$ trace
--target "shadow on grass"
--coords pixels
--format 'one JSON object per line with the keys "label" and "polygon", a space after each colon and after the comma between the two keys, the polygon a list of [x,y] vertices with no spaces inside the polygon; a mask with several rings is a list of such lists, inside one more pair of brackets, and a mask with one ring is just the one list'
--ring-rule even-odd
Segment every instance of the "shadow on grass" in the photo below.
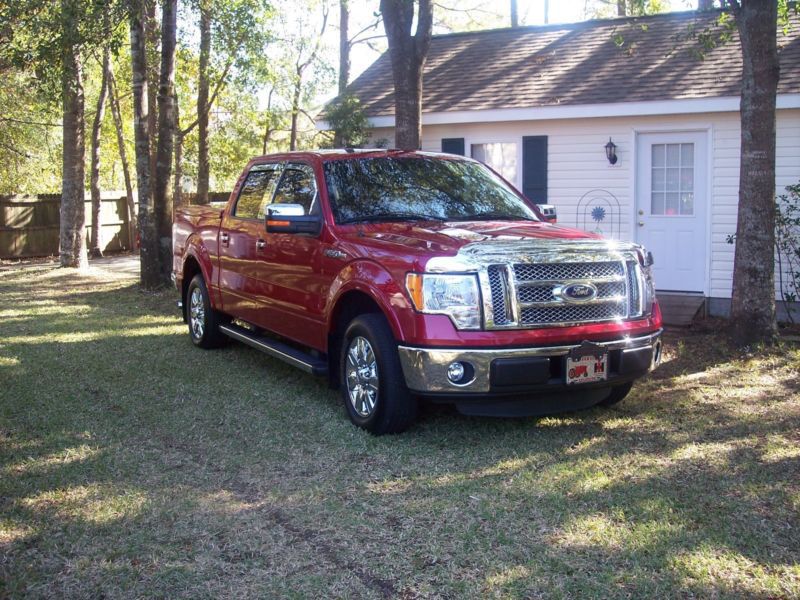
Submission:
{"label": "shadow on grass", "polygon": [[[466,418],[444,408],[427,408],[419,425],[404,436],[374,438],[350,426],[337,395],[320,382],[239,344],[209,353],[192,348],[168,294],[145,294],[126,284],[102,290],[93,282],[61,291],[58,284],[39,282],[19,291],[0,284],[0,302],[21,314],[2,324],[0,355],[0,453],[2,512],[1,594],[22,595],[38,589],[44,595],[312,595],[473,597],[495,593],[516,596],[793,595],[798,589],[797,485],[800,467],[791,447],[800,423],[796,377],[782,377],[777,363],[770,383],[754,380],[718,389],[714,381],[735,382],[746,362],[731,363],[713,334],[670,339],[670,361],[617,408],[522,420]],[[134,322],[149,328],[148,334],[122,334]],[[53,341],[26,342],[23,329]],[[65,311],[38,311],[50,299]]]}

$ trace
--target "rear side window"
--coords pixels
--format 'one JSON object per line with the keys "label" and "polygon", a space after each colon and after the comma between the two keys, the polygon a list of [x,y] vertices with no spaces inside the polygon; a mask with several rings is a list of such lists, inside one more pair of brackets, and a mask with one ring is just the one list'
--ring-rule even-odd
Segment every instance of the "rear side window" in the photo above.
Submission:
{"label": "rear side window", "polygon": [[266,207],[269,203],[275,188],[279,172],[277,165],[257,165],[249,172],[240,192],[232,216],[245,219],[264,219]]}
{"label": "rear side window", "polygon": [[316,212],[316,201],[317,192],[313,169],[307,165],[289,164],[284,170],[274,197],[273,204],[302,204],[306,215]]}

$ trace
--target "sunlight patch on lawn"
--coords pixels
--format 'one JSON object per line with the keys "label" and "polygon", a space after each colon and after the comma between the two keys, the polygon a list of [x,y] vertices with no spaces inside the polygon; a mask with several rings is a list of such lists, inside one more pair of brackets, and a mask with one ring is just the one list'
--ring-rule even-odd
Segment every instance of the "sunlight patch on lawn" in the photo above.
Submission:
{"label": "sunlight patch on lawn", "polygon": [[7,545],[18,542],[31,535],[34,531],[31,527],[19,524],[9,519],[0,519],[0,550],[5,545]]}
{"label": "sunlight patch on lawn", "polygon": [[86,304],[70,304],[68,308],[61,304],[51,301],[36,301],[30,302],[26,301],[24,305],[18,305],[12,309],[0,310],[0,319],[7,319],[23,317],[31,317],[51,315],[63,315],[67,312],[71,315],[84,315],[92,312],[93,308]]}
{"label": "sunlight patch on lawn", "polygon": [[7,344],[28,345],[59,343],[77,343],[103,340],[113,338],[128,338],[153,336],[179,335],[184,334],[183,328],[176,325],[162,325],[162,326],[119,329],[104,329],[100,331],[67,333],[59,334],[54,333],[36,336],[26,335],[6,338]]}
{"label": "sunlight patch on lawn", "polygon": [[516,565],[494,574],[487,576],[485,582],[487,587],[492,588],[501,588],[520,580],[525,579],[531,576],[531,570],[527,567],[523,565]]}
{"label": "sunlight patch on lawn", "polygon": [[632,551],[648,547],[657,548],[669,540],[679,539],[686,534],[682,522],[670,520],[671,513],[644,519],[635,519],[627,516],[623,510],[618,508],[609,514],[599,513],[575,516],[569,519],[560,531],[552,534],[550,541],[558,546],[576,549],[599,549],[615,551],[627,550]]}
{"label": "sunlight patch on lawn", "polygon": [[135,517],[144,511],[148,503],[148,496],[139,490],[123,488],[114,485],[93,483],[93,484],[71,486],[66,488],[50,490],[25,498],[22,503],[27,508],[61,518],[79,520],[98,525],[109,524],[122,519]]}
{"label": "sunlight patch on lawn", "polygon": [[722,442],[690,443],[681,446],[671,453],[670,458],[676,461],[689,461],[701,463],[710,466],[722,466],[726,465],[730,454],[744,445],[739,441]]}
{"label": "sunlight patch on lawn", "polygon": [[800,459],[800,435],[793,439],[777,434],[773,434],[768,436],[762,452],[761,461],[768,463],[775,463],[787,460]]}
{"label": "sunlight patch on lawn", "polygon": [[261,507],[265,504],[265,500],[253,501],[249,501],[242,499],[229,490],[219,490],[202,495],[196,499],[197,507],[201,510],[219,515],[225,515],[234,516],[245,511],[254,510]]}
{"label": "sunlight patch on lawn", "polygon": [[671,560],[672,569],[682,574],[686,587],[702,589],[707,594],[710,588],[719,588],[730,594],[742,597],[767,596],[774,597],[793,597],[800,579],[800,565],[768,564],[761,564],[730,549],[704,545],[694,550],[681,552]]}
{"label": "sunlight patch on lawn", "polygon": [[2,471],[5,476],[9,476],[32,475],[51,470],[55,467],[61,467],[75,463],[84,462],[91,458],[96,457],[100,451],[96,448],[85,444],[67,448],[60,451],[39,457],[28,457],[19,462],[5,465]]}

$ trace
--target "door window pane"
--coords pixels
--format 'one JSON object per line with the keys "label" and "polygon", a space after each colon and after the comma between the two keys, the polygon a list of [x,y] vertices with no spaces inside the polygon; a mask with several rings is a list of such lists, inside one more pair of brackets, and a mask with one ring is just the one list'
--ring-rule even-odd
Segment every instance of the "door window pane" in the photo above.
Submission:
{"label": "door window pane", "polygon": [[664,215],[665,201],[665,193],[653,192],[651,198],[651,213],[655,215]]}
{"label": "door window pane", "polygon": [[681,144],[681,165],[684,167],[693,167],[694,163],[694,144]]}
{"label": "door window pane", "polygon": [[298,204],[303,206],[306,215],[311,214],[315,207],[316,189],[313,170],[309,167],[305,165],[287,165],[284,171],[274,197],[273,203],[282,204]]}
{"label": "door window pane", "polygon": [[681,195],[680,213],[684,215],[692,215],[694,206],[694,194],[691,192],[683,192]]}
{"label": "door window pane", "polygon": [[675,192],[666,192],[666,198],[664,214],[672,216],[679,214],[679,208],[678,204],[679,194]]}
{"label": "door window pane", "polygon": [[676,216],[681,215],[693,215],[694,205],[694,143],[683,143],[681,144],[653,144],[651,148],[651,214],[656,215]]}
{"label": "door window pane", "polygon": [[680,144],[666,144],[666,166],[671,167],[680,165]]}
{"label": "door window pane", "polygon": [[507,180],[512,183],[516,182],[518,169],[517,160],[517,143],[487,143],[485,144],[471,144],[471,157],[488,165],[500,174]]}
{"label": "door window pane", "polygon": [[247,176],[241,190],[233,212],[233,216],[246,219],[264,218],[264,206],[270,201],[277,177],[275,168],[260,168],[256,165]]}

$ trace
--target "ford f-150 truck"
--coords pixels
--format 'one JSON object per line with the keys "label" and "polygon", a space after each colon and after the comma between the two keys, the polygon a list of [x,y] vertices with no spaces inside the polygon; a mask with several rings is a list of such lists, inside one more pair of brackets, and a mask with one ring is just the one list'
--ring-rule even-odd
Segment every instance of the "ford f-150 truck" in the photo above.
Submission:
{"label": "ford f-150 truck", "polygon": [[193,344],[213,349],[232,337],[313,374],[326,377],[339,388],[351,422],[376,434],[401,432],[413,423],[421,399],[454,403],[464,414],[510,416],[544,414],[621,401],[634,381],[660,363],[662,322],[650,272],[652,256],[638,245],[607,240],[585,232],[548,223],[536,206],[493,171],[477,161],[454,155],[393,150],[342,150],[288,153],[255,158],[247,165],[225,206],[190,206],[177,209],[173,229],[174,279]]}

